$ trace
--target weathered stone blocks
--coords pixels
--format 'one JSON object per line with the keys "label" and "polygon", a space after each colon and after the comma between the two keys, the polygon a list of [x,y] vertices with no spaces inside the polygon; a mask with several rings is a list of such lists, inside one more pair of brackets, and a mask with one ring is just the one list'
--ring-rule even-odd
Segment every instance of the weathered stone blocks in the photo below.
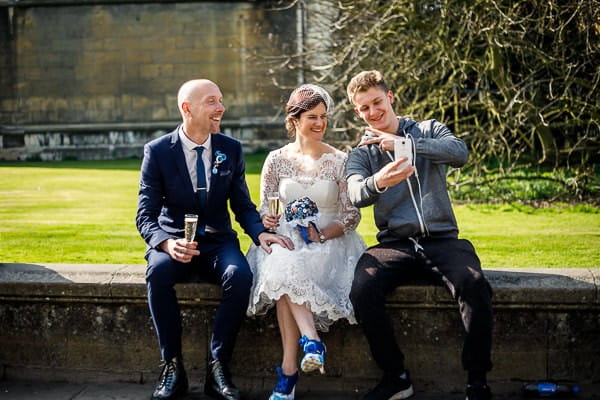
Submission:
{"label": "weathered stone blocks", "polygon": [[[147,304],[143,265],[60,265],[0,264],[0,363],[7,377],[58,379],[147,381],[156,379],[160,357]],[[490,377],[496,387],[506,386],[515,391],[523,381],[542,379],[572,380],[582,384],[598,384],[600,370],[600,304],[598,293],[599,270],[569,269],[512,270],[485,271],[494,291],[494,337],[492,353],[495,365]],[[399,342],[406,355],[406,363],[420,389],[436,391],[462,391],[466,375],[459,364],[464,332],[457,305],[443,287],[415,284],[398,288],[388,298],[388,306]],[[360,328],[340,320],[321,336],[328,346],[327,376],[303,377],[307,385],[314,385],[321,390],[353,392],[370,386],[380,377]],[[249,390],[267,390],[273,385],[273,367],[281,361],[280,339],[275,313],[270,311],[266,316],[247,318],[238,339],[232,367],[238,385]],[[191,283],[176,286],[181,305],[185,362],[192,380],[200,384],[203,380],[212,320],[220,298],[219,286],[202,283]]]}

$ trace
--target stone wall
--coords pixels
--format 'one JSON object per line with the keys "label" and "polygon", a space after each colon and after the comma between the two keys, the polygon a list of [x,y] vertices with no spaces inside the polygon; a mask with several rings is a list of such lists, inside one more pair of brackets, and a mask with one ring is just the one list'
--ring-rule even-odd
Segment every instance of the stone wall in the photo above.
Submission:
{"label": "stone wall", "polygon": [[235,119],[253,116],[272,116],[283,104],[283,94],[268,78],[264,58],[293,50],[295,30],[294,11],[270,11],[264,2],[150,2],[134,4],[89,4],[73,1],[47,7],[44,3],[26,7],[0,7],[0,125],[135,122],[148,122],[180,119],[176,104],[176,93],[181,83],[191,78],[206,77],[218,83],[224,94],[228,118]]}
{"label": "stone wall", "polygon": [[[204,76],[218,83],[223,93],[226,107],[225,127],[231,135],[245,142],[251,151],[257,147],[255,140],[274,139],[277,146],[286,140],[281,114],[290,89],[299,79],[293,71],[269,73],[275,59],[279,63],[283,54],[294,54],[296,43],[296,9],[275,10],[269,1],[165,2],[150,0],[145,2],[68,0],[0,0],[0,160],[36,159],[57,160],[65,158],[94,159],[140,156],[143,143],[173,128],[180,119],[176,103],[177,90],[184,81]],[[274,84],[274,80],[287,88],[283,89]]]}
{"label": "stone wall", "polygon": [[[136,382],[154,381],[158,373],[159,352],[146,300],[143,265],[68,265],[0,264],[0,379],[68,379],[72,381],[98,381],[121,380]],[[485,271],[494,291],[494,336],[492,353],[495,366],[489,377],[496,393],[517,392],[523,381],[555,379],[577,381],[587,394],[600,389],[600,298],[599,290],[600,273],[598,269],[507,269]],[[388,308],[399,340],[407,355],[406,363],[419,390],[452,392],[464,390],[465,374],[460,365],[460,353],[464,335],[457,305],[444,288],[421,285],[417,282],[395,290],[388,298]],[[356,393],[372,386],[379,377],[379,372],[372,359],[360,328],[341,320],[322,336],[328,347],[327,376],[301,379],[315,380],[308,385],[316,389]],[[274,365],[280,362],[280,338],[275,315],[271,311],[267,316],[247,319],[239,336],[232,367],[237,383],[244,390],[266,390],[271,389]],[[177,285],[182,312],[184,336],[184,355],[191,379],[195,382],[203,382],[212,319],[221,294],[218,286],[199,283]]]}

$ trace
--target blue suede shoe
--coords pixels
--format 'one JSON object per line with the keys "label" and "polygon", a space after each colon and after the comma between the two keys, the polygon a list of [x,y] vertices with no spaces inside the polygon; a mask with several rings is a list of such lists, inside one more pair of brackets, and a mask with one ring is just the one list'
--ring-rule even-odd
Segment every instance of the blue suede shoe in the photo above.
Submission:
{"label": "blue suede shoe", "polygon": [[283,374],[282,368],[280,366],[276,366],[276,370],[278,375],[278,379],[274,390],[268,400],[294,400],[295,389],[295,385],[298,379],[298,371],[293,375],[289,376]]}
{"label": "blue suede shoe", "polygon": [[326,347],[321,341],[309,340],[306,336],[302,336],[299,341],[300,346],[302,347],[305,354],[301,362],[300,366],[303,372],[310,372],[319,369],[320,373],[324,375],[325,371],[324,367],[325,361]]}

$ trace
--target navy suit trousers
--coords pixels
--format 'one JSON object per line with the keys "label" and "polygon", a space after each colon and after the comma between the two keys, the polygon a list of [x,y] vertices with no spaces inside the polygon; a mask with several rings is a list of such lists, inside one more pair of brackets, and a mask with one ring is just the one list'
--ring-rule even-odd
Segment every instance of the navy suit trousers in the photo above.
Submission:
{"label": "navy suit trousers", "polygon": [[252,273],[236,239],[224,242],[213,241],[205,236],[199,248],[201,252],[200,256],[194,257],[190,263],[181,263],[174,260],[162,250],[152,249],[147,253],[148,268],[146,274],[149,307],[158,338],[162,360],[168,360],[182,355],[182,333],[180,312],[174,287],[176,283],[189,281],[191,277],[199,277],[203,280],[221,285],[223,292],[223,296],[215,316],[210,348],[212,358],[227,364],[230,361],[235,344],[236,338],[246,313],[252,281]]}

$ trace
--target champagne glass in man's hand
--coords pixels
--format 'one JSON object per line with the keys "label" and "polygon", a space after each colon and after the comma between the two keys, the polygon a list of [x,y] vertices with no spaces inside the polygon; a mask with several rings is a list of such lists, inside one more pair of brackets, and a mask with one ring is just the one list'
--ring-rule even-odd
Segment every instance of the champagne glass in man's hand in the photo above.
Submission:
{"label": "champagne glass in man's hand", "polygon": [[184,221],[185,234],[185,238],[186,242],[190,243],[194,241],[195,236],[196,232],[198,219],[198,215],[194,214],[185,214]]}

